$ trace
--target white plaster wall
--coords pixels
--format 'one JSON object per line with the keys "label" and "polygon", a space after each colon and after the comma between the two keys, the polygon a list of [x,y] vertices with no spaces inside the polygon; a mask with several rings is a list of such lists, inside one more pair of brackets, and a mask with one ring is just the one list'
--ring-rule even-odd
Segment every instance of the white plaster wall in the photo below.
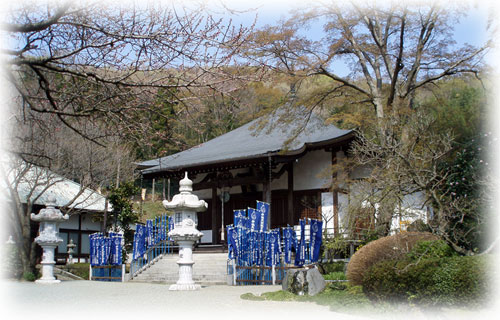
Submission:
{"label": "white plaster wall", "polygon": [[[307,190],[325,188],[329,187],[331,183],[331,178],[328,170],[331,165],[331,152],[327,152],[322,150],[315,150],[307,153],[296,162],[294,162],[294,190]],[[287,176],[287,172],[284,172],[280,178],[272,181],[272,190],[282,190],[288,188]],[[212,195],[211,189],[205,189],[192,192],[201,199],[211,199]],[[230,189],[230,193],[233,194],[241,193],[242,191],[240,186],[235,186]],[[246,168],[230,170],[234,177],[238,173],[248,172]],[[199,175],[194,181],[194,183],[201,181],[206,175]],[[258,192],[262,192],[262,184],[257,184],[256,187]],[[284,164],[280,164],[274,171],[279,171]],[[343,156],[342,152],[338,156]],[[216,192],[220,193],[219,188]]]}
{"label": "white plaster wall", "polygon": [[[90,214],[86,214],[82,216],[82,224],[81,229],[84,230],[100,230],[101,228],[101,222],[96,221],[92,221],[92,217]],[[135,229],[135,224],[134,227]]]}
{"label": "white plaster wall", "polygon": [[68,229],[75,229],[77,230],[79,226],[79,216],[77,215],[71,215],[68,220],[63,222],[59,224],[59,228]]}
{"label": "white plaster wall", "polygon": [[[100,230],[101,228],[101,222],[96,221],[92,221],[92,218],[90,214],[83,214],[82,217],[82,221],[81,230]],[[59,227],[63,229],[69,229],[78,230],[79,222],[79,216],[80,215],[76,214],[75,215],[71,215],[69,219],[66,221],[60,224]]]}
{"label": "white plaster wall", "polygon": [[334,219],[333,221],[334,214],[334,210],[333,193],[331,192],[324,192],[326,193],[321,193],[321,212],[324,226],[326,225],[328,235],[333,234],[334,234]]}
{"label": "white plaster wall", "polygon": [[348,231],[347,229],[349,225],[348,209],[349,203],[349,196],[346,194],[342,193],[338,193],[338,203],[339,225],[339,231],[340,233],[344,233]]}
{"label": "white plaster wall", "polygon": [[366,165],[364,166],[358,166],[352,169],[352,170],[349,177],[351,179],[359,179],[367,177],[370,173],[372,169],[368,166]]}
{"label": "white plaster wall", "polygon": [[328,170],[331,166],[331,152],[327,152],[322,150],[317,150],[306,153],[306,155],[298,159],[298,162],[294,162],[294,190],[309,190],[329,187],[331,183],[331,178]]}

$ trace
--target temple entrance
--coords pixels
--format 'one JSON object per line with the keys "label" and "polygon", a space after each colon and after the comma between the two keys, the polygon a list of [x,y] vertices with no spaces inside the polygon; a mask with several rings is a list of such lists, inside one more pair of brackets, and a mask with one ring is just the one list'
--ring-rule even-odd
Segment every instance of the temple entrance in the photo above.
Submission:
{"label": "temple entrance", "polygon": [[[294,191],[294,208],[292,217],[288,217],[288,205],[287,190],[272,190],[271,215],[271,228],[285,227],[288,225],[292,226],[298,224],[299,219],[306,218],[321,219],[321,207],[320,203],[322,190]],[[262,201],[262,192],[253,192],[255,193],[231,194],[229,200],[224,205],[224,226],[233,224],[233,210],[244,209],[251,207],[255,208],[257,200]],[[206,230],[212,231],[212,200],[208,198],[208,210],[198,215],[198,229],[202,232]],[[216,231],[217,242],[214,244],[225,244],[227,239],[226,234],[226,230],[224,230],[224,241],[221,240],[222,217],[220,213],[222,208],[221,204],[221,200],[217,197],[216,206]]]}

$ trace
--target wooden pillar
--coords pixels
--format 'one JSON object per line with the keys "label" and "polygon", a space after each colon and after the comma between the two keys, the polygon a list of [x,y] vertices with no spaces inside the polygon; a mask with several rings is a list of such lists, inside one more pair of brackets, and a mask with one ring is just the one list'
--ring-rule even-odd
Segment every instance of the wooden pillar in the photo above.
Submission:
{"label": "wooden pillar", "polygon": [[[106,232],[107,219],[108,213],[108,198],[105,198],[105,204],[103,216],[103,223],[101,228],[101,232],[104,233]],[[142,204],[142,201],[141,202]]]}
{"label": "wooden pillar", "polygon": [[[334,187],[332,193],[333,191],[333,219],[334,235],[337,236],[339,232],[338,210],[338,191],[337,187]],[[337,165],[337,160],[336,151],[332,149],[332,165],[333,167],[336,163]],[[332,184],[338,175],[334,171],[332,174]]]}
{"label": "wooden pillar", "polygon": [[293,193],[294,195],[293,166],[293,162],[289,162],[287,170],[288,176],[287,183],[288,181],[287,198],[287,205],[288,209],[287,216],[287,222],[290,226],[294,224],[294,200]]}
{"label": "wooden pillar", "polygon": [[212,187],[212,198],[211,202],[212,210],[211,209],[212,218],[211,222],[212,226],[212,244],[217,244],[217,234],[218,236],[216,218],[217,212],[216,208],[217,204],[217,189],[216,187]]}
{"label": "wooden pillar", "polygon": [[156,201],[155,200],[155,178],[153,178],[152,183],[152,202]]}
{"label": "wooden pillar", "polygon": [[166,198],[166,182],[164,177],[162,180],[162,200],[165,200]]}
{"label": "wooden pillar", "polygon": [[266,202],[270,204],[267,224],[269,229],[271,228],[272,202],[271,194],[272,190],[271,185],[272,173],[272,169],[270,163],[271,159],[269,159],[269,166],[267,166],[267,164],[263,166],[264,176],[262,195],[262,198],[264,202]]}

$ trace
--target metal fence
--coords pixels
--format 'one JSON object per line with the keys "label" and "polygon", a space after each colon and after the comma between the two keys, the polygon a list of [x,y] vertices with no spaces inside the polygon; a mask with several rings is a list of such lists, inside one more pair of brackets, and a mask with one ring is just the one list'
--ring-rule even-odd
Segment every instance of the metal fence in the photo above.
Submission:
{"label": "metal fence", "polygon": [[281,284],[286,277],[286,271],[296,267],[290,266],[277,265],[275,266],[239,266],[228,262],[228,269],[227,273],[231,278],[231,284],[236,285],[268,285]]}
{"label": "metal fence", "polygon": [[145,268],[152,263],[159,259],[161,255],[168,254],[173,254],[174,242],[169,240],[165,240],[157,243],[151,247],[147,249],[147,251],[141,256],[133,260],[130,265],[130,274],[131,280],[139,272]]}
{"label": "metal fence", "polygon": [[98,266],[94,266],[90,265],[89,280],[96,281],[125,282],[125,265],[123,264],[121,265],[114,265]]}

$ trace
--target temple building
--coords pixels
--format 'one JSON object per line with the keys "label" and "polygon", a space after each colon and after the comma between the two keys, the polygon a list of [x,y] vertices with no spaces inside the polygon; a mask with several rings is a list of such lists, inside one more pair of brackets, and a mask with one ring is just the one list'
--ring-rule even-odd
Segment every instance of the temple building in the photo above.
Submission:
{"label": "temple building", "polygon": [[208,244],[222,244],[226,238],[224,232],[225,226],[233,223],[233,210],[255,207],[256,200],[271,203],[270,228],[297,225],[300,218],[310,218],[323,219],[331,232],[337,232],[343,211],[338,209],[348,202],[347,194],[337,189],[332,190],[332,176],[331,165],[346,156],[345,152],[355,137],[355,132],[351,130],[342,130],[331,124],[327,124],[317,115],[302,108],[296,108],[292,111],[278,110],[261,118],[252,121],[232,131],[184,151],[161,158],[140,163],[139,168],[144,178],[149,179],[167,178],[174,181],[182,179],[186,171],[193,182],[194,193],[208,203],[208,211],[199,214],[198,228],[204,235],[201,241]]}

